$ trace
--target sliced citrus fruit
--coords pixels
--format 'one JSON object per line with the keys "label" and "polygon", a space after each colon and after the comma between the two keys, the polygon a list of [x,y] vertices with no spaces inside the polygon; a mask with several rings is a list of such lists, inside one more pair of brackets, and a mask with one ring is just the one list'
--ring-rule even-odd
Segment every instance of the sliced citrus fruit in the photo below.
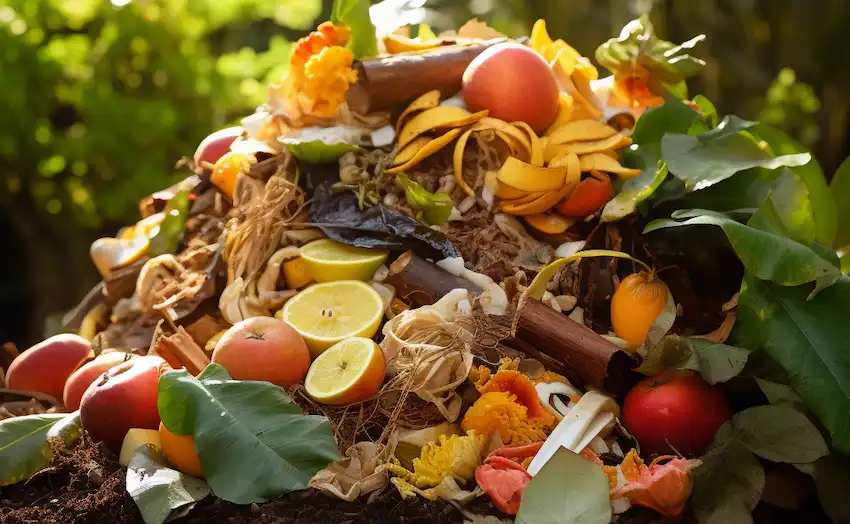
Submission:
{"label": "sliced citrus fruit", "polygon": [[305,380],[306,391],[317,402],[333,405],[344,405],[358,402],[368,399],[378,391],[385,377],[386,365],[382,350],[373,340],[361,337],[351,337],[336,344],[326,350],[313,361]]}
{"label": "sliced citrus fruit", "polygon": [[388,252],[384,250],[362,248],[351,246],[329,239],[320,239],[307,244],[300,249],[302,259],[306,264],[313,279],[319,282],[329,282],[341,280],[368,280],[372,278],[375,272],[387,260]]}
{"label": "sliced citrus fruit", "polygon": [[125,266],[138,260],[147,253],[149,246],[149,239],[144,236],[137,236],[131,239],[100,238],[94,241],[90,248],[90,255],[97,269],[103,277],[108,277],[113,269]]}
{"label": "sliced citrus fruit", "polygon": [[287,301],[281,313],[281,319],[297,330],[306,341],[311,354],[315,357],[336,343],[353,336],[372,337],[379,328],[384,312],[384,304],[379,294],[369,285],[360,281],[349,280],[311,285]]}

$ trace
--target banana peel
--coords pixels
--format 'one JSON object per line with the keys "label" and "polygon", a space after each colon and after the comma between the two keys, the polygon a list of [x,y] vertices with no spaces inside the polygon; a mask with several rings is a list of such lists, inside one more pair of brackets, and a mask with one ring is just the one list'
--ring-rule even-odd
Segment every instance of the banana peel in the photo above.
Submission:
{"label": "banana peel", "polygon": [[573,119],[573,106],[574,102],[572,96],[562,91],[559,95],[559,107],[555,119],[547,130],[546,135],[557,129],[561,126],[569,122]]}
{"label": "banana peel", "polygon": [[413,157],[405,163],[395,166],[390,169],[385,170],[385,173],[391,174],[403,172],[415,166],[444,147],[457,138],[465,130],[461,127],[452,129],[440,136],[431,140],[415,153]]}
{"label": "banana peel", "polygon": [[441,94],[439,90],[432,90],[422,95],[408,105],[398,118],[395,129],[397,135],[398,135],[407,117],[416,112],[434,108],[439,105]]}
{"label": "banana peel", "polygon": [[452,106],[438,106],[424,111],[413,117],[401,128],[398,141],[398,147],[403,148],[417,137],[425,133],[440,128],[460,128],[476,122],[489,114],[487,110],[471,113],[465,109]]}
{"label": "banana peel", "polygon": [[593,141],[605,139],[615,135],[619,132],[612,127],[600,122],[593,120],[575,120],[550,129],[546,134],[548,144],[563,144],[580,141]]}
{"label": "banana peel", "polygon": [[463,178],[463,157],[466,144],[473,130],[469,129],[462,133],[457,142],[455,148],[453,155],[453,168],[457,185],[469,196],[474,196],[475,194],[473,189],[467,184]]}
{"label": "banana peel", "polygon": [[106,304],[98,304],[87,312],[81,323],[78,335],[88,340],[92,341],[97,334],[109,324],[109,320],[107,314],[108,310]]}
{"label": "banana peel", "polygon": [[565,169],[565,175],[563,185],[556,191],[540,192],[515,200],[502,202],[502,211],[508,214],[524,216],[540,214],[552,208],[572,191],[579,182],[581,174],[580,167],[580,161],[575,154],[566,156],[563,166],[549,169]]}
{"label": "banana peel", "polygon": [[545,192],[556,191],[564,185],[567,170],[567,166],[543,167],[523,162],[514,157],[509,157],[499,171],[497,177],[500,182],[523,191],[534,192]]}
{"label": "banana peel", "polygon": [[414,157],[418,151],[425,147],[432,139],[430,136],[419,136],[398,152],[393,161],[393,165],[400,165],[406,163]]}
{"label": "banana peel", "polygon": [[633,140],[619,133],[610,137],[604,139],[580,142],[572,142],[565,144],[555,144],[548,142],[544,151],[544,158],[548,163],[559,157],[569,153],[573,153],[580,156],[583,155],[617,149],[631,145]]}
{"label": "banana peel", "polygon": [[530,158],[529,163],[533,166],[544,166],[543,149],[539,137],[530,126],[530,125],[524,122],[518,121],[510,123],[515,127],[522,129],[528,136],[530,145]]}
{"label": "banana peel", "polygon": [[504,200],[513,200],[522,198],[527,196],[531,193],[516,188],[506,184],[497,181],[497,188],[495,192],[494,192],[497,197]]}
{"label": "banana peel", "polygon": [[580,156],[581,171],[584,172],[595,170],[615,174],[623,178],[632,178],[641,174],[642,170],[624,167],[615,159],[603,153],[593,153]]}
{"label": "banana peel", "polygon": [[487,116],[479,120],[473,127],[473,131],[484,131],[490,129],[494,130],[497,136],[505,142],[511,150],[513,154],[521,159],[530,160],[532,153],[532,143],[527,131],[516,126],[499,119]]}
{"label": "banana peel", "polygon": [[388,34],[382,39],[387,52],[390,54],[396,54],[410,52],[420,52],[429,50],[444,45],[444,40],[439,38],[421,40],[412,38],[397,34]]}

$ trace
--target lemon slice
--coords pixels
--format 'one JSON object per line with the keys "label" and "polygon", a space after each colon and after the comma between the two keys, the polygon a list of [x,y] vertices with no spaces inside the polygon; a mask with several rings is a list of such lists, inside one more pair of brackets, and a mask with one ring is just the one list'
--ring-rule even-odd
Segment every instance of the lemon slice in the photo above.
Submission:
{"label": "lemon slice", "polygon": [[388,252],[383,250],[360,248],[340,243],[330,239],[320,239],[307,244],[300,249],[302,259],[306,264],[313,279],[318,282],[329,282],[341,280],[368,280],[372,278],[375,272],[387,260]]}
{"label": "lemon slice", "polygon": [[102,276],[106,277],[110,276],[112,270],[132,263],[138,260],[147,253],[149,246],[149,239],[144,236],[137,236],[131,239],[100,238],[94,241],[90,248],[90,255],[96,267]]}
{"label": "lemon slice", "polygon": [[352,337],[338,343],[326,350],[313,361],[305,380],[305,388],[310,397],[321,403],[333,405],[344,405],[366,400],[376,393],[383,382],[386,371],[385,359],[379,346],[371,339],[360,337]]}
{"label": "lemon slice", "polygon": [[345,339],[357,336],[370,338],[376,333],[383,317],[384,305],[380,295],[369,285],[360,281],[350,280],[344,280],[311,285],[287,301],[281,313],[281,319],[298,331],[308,344],[311,354],[315,357],[333,345]]}

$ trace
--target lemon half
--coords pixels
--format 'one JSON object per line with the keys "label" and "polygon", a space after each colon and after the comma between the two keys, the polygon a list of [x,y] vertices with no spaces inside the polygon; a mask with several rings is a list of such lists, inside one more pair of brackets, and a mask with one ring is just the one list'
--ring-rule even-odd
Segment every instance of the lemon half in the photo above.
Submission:
{"label": "lemon half", "polygon": [[318,282],[329,282],[341,280],[371,280],[376,270],[387,260],[388,252],[384,250],[362,248],[351,246],[329,239],[321,239],[309,243],[300,248],[301,258],[307,266],[313,279]]}
{"label": "lemon half", "polygon": [[305,379],[305,387],[308,394],[318,402],[333,405],[343,405],[367,400],[379,390],[386,373],[386,364],[382,350],[373,340],[361,337],[352,337],[338,343],[326,350],[314,360]]}
{"label": "lemon half", "polygon": [[287,301],[281,313],[281,318],[298,332],[306,341],[311,353],[315,357],[334,344],[351,337],[363,337],[370,338],[378,331],[384,312],[384,304],[379,294],[370,286],[363,282],[352,279],[311,285]]}

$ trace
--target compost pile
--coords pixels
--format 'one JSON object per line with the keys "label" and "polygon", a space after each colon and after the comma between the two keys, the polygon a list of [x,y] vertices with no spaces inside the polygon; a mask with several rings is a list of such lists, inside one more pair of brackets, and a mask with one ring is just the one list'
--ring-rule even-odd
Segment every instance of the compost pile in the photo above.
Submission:
{"label": "compost pile", "polygon": [[703,37],[675,45],[656,36],[647,16],[633,21],[596,51],[596,65],[562,40],[552,40],[540,19],[529,36],[515,41],[476,20],[439,36],[423,25],[377,36],[366,1],[335,2],[333,19],[295,44],[286,76],[269,88],[267,103],[235,127],[212,133],[181,166],[187,178],[140,201],[141,220],[90,246],[102,280],[64,320],[64,331],[23,352],[4,346],[0,415],[0,521],[5,522],[424,522],[522,523],[695,522],[846,522],[850,395],[849,339],[850,279],[842,273],[843,246],[850,245],[850,220],[836,202],[850,168],[836,174],[832,192],[818,163],[799,144],[774,127],[718,114],[708,98],[689,95],[685,81],[706,65],[690,53]]}

